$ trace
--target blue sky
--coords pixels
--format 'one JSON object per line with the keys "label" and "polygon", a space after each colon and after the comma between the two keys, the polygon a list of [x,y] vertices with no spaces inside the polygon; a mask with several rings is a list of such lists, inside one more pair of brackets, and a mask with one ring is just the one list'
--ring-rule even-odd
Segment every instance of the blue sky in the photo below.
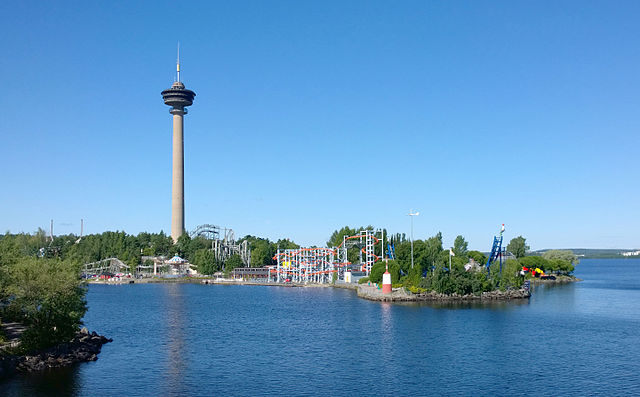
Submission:
{"label": "blue sky", "polygon": [[0,71],[3,76],[0,127],[3,193],[0,197],[0,230],[32,232],[54,220],[56,233],[79,233],[79,220],[84,217],[86,234],[118,229],[130,232],[170,230],[171,182],[171,117],[159,93],[174,82],[176,43],[181,41],[182,81],[198,95],[185,120],[185,185],[187,230],[207,222],[233,228],[237,234],[291,239],[306,245],[322,245],[335,228],[368,225],[409,234],[409,209],[421,211],[414,223],[414,238],[425,238],[442,230],[446,246],[460,233],[470,242],[470,248],[487,251],[501,223],[507,224],[506,239],[523,234],[533,249],[569,247],[605,248],[640,247],[640,201],[638,149],[640,141],[640,3],[636,1],[497,1],[491,2],[415,1],[95,2],[20,2],[0,4],[2,52]]}

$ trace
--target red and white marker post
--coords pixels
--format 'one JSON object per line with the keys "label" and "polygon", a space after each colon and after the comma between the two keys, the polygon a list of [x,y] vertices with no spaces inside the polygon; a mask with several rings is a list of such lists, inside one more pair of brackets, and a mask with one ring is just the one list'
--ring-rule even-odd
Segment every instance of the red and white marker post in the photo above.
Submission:
{"label": "red and white marker post", "polygon": [[392,292],[392,288],[391,277],[390,273],[388,271],[388,261],[386,264],[386,269],[384,275],[383,273],[382,292],[384,294],[388,294]]}

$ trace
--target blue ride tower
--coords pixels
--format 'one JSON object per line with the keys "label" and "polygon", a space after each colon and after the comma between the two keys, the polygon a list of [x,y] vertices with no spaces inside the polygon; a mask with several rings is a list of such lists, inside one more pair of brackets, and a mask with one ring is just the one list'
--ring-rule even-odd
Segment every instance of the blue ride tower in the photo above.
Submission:
{"label": "blue ride tower", "polygon": [[494,236],[493,246],[489,257],[487,261],[486,266],[489,275],[490,273],[490,266],[498,261],[499,263],[500,274],[501,274],[502,268],[503,259],[505,255],[505,248],[502,247],[503,238],[503,234],[506,229],[503,223],[500,232],[498,236]]}

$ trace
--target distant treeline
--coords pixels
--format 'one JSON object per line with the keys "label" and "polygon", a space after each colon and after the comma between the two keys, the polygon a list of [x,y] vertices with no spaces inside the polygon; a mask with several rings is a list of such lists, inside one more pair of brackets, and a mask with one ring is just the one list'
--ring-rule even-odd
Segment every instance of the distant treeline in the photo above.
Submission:
{"label": "distant treeline", "polygon": [[[136,235],[127,234],[123,231],[109,231],[98,234],[87,235],[82,237],[72,234],[55,236],[52,240],[43,229],[39,229],[35,234],[20,233],[0,235],[0,239],[13,242],[23,256],[47,258],[57,258],[78,265],[115,257],[127,264],[133,273],[141,261],[143,256],[162,256],[169,257],[177,255],[199,267],[199,271],[209,274],[225,268],[225,264],[216,260],[211,250],[212,241],[202,237],[191,238],[187,233],[181,236],[175,245],[171,238],[162,231],[158,233],[143,232]],[[251,236],[245,236],[237,243],[248,242],[251,253],[251,266],[262,266],[275,264],[273,259],[278,249],[298,248],[300,246],[285,238],[274,242],[268,239]],[[230,267],[243,266],[240,258],[234,255],[230,259]]]}
{"label": "distant treeline", "polygon": [[[634,251],[638,249],[589,249],[579,248],[577,249],[568,249],[580,258],[589,259],[621,258],[640,258],[640,256],[623,256],[622,254],[623,252]],[[538,250],[530,253],[532,255],[541,255],[545,252],[550,250]]]}

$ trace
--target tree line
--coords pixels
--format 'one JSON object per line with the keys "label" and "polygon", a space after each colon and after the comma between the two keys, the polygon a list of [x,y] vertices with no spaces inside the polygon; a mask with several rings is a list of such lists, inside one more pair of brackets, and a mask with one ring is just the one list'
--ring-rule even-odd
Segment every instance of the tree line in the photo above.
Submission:
{"label": "tree line", "polygon": [[[217,260],[212,250],[212,241],[201,236],[192,238],[186,233],[181,236],[175,244],[170,236],[161,231],[157,233],[142,232],[137,235],[128,234],[123,231],[109,231],[98,234],[87,235],[82,237],[73,234],[54,236],[52,240],[44,230],[40,229],[33,234],[22,233],[16,234],[6,234],[0,238],[13,241],[22,255],[31,257],[56,258],[78,265],[115,257],[129,266],[130,272],[134,273],[138,265],[142,263],[142,256],[159,256],[170,257],[177,255],[195,265],[200,273],[207,274],[244,266],[241,258],[237,255],[233,255],[225,261]],[[273,258],[279,250],[300,248],[298,244],[288,239],[281,239],[274,241],[264,238],[248,235],[238,240],[237,245],[247,241],[251,254],[251,266],[259,267],[276,264]]]}

